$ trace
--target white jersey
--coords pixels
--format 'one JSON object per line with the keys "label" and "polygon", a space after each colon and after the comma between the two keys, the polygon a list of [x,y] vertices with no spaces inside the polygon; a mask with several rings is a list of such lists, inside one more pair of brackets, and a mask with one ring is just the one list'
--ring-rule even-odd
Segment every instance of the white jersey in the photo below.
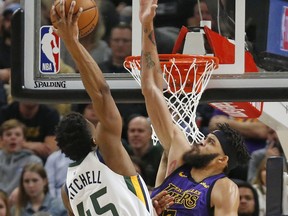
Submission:
{"label": "white jersey", "polygon": [[68,191],[68,195],[71,207],[75,216],[91,216],[95,215],[108,216],[153,216],[153,209],[148,190],[143,180],[140,175],[125,177],[127,176],[122,176],[114,172],[105,165],[101,157],[98,153],[98,151],[93,151],[88,154],[83,161],[73,163],[69,166],[67,174],[66,186]]}

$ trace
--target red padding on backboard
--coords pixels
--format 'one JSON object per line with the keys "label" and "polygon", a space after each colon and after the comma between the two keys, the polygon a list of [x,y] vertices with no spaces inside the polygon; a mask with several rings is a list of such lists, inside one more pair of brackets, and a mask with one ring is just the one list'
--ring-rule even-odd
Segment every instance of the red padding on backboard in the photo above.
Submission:
{"label": "red padding on backboard", "polygon": [[239,118],[257,118],[262,114],[263,106],[263,102],[218,102],[220,103],[214,102],[216,103],[210,103],[208,104],[217,109],[218,109],[232,117]]}
{"label": "red padding on backboard", "polygon": [[173,48],[172,53],[173,54],[179,53],[179,52],[183,46],[185,39],[186,35],[188,32],[188,28],[184,26],[181,27],[183,28],[181,28],[175,43]]}
{"label": "red padding on backboard", "polygon": [[[234,57],[235,50],[235,46],[233,43],[229,42],[229,40],[215,32],[210,29],[206,26],[204,26],[204,31],[207,38],[209,44],[214,53],[215,57],[219,57],[219,64],[233,64],[235,61],[235,55]],[[250,52],[246,51],[245,52],[245,72],[258,72],[258,69]]]}

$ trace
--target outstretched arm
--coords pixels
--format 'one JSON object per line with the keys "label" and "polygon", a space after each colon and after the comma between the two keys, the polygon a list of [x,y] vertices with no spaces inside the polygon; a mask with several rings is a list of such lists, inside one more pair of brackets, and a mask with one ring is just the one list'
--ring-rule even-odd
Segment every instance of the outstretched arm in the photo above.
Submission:
{"label": "outstretched arm", "polygon": [[[64,6],[65,4],[65,0],[60,1],[60,16],[56,14],[54,6],[52,8],[52,15],[55,20],[57,20],[56,28],[53,29],[61,38],[76,64],[80,72],[80,75],[85,88],[91,99],[96,113],[99,119],[99,122],[97,126],[96,134],[93,134],[100,149],[106,164],[114,171],[122,175],[133,175],[137,173],[127,153],[121,143],[122,119],[113,99],[108,85],[100,69],[97,64],[88,52],[79,41],[78,37],[79,35],[79,31],[77,23],[83,9],[81,7],[77,14],[73,14],[76,1],[72,1],[70,7],[68,14],[65,14]],[[118,160],[115,160],[116,156]]]}
{"label": "outstretched arm", "polygon": [[140,20],[142,24],[142,44],[141,67],[141,84],[142,90],[145,100],[147,111],[154,129],[165,151],[167,151],[168,157],[168,170],[173,171],[174,169],[182,164],[182,154],[189,148],[185,136],[179,128],[173,124],[172,118],[164,97],[162,89],[162,73],[159,61],[155,38],[154,31],[153,20],[156,13],[157,4],[157,0],[140,0]]}

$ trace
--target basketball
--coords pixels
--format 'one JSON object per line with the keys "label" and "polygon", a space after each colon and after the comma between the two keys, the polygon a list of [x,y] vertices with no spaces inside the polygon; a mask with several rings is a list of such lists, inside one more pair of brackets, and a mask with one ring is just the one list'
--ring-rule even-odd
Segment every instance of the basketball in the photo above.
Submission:
{"label": "basketball", "polygon": [[[95,0],[76,0],[76,4],[74,8],[74,14],[76,14],[81,6],[83,10],[78,20],[79,36],[81,38],[91,33],[96,26],[98,21],[98,8],[96,4]],[[67,16],[72,0],[65,0],[65,12],[66,16]],[[60,0],[55,0],[55,10],[59,17],[60,11]],[[57,29],[57,26],[55,26],[56,20],[53,20],[51,16],[51,21],[53,26]]]}

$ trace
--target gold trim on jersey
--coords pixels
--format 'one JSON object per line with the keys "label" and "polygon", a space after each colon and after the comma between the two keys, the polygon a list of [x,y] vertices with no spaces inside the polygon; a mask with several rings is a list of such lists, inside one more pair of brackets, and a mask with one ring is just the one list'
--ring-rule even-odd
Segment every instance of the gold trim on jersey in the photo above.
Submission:
{"label": "gold trim on jersey", "polygon": [[[146,207],[149,212],[150,212],[149,206],[147,202],[147,197],[143,188],[142,182],[139,178],[139,176],[135,175],[136,176],[131,176],[127,177],[126,175],[125,180],[125,181],[129,190],[137,196]],[[149,200],[149,197],[148,198]]]}

